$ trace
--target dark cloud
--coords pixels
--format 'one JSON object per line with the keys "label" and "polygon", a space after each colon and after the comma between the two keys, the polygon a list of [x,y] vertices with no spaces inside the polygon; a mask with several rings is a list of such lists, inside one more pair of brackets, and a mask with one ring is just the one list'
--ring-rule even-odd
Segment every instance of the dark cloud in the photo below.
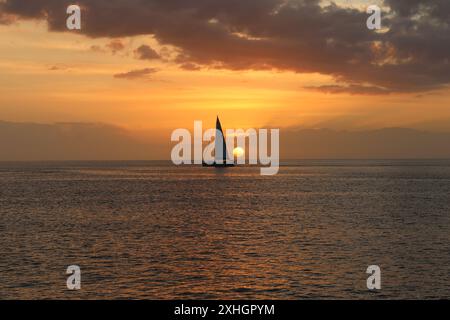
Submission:
{"label": "dark cloud", "polygon": [[146,69],[134,70],[128,72],[116,74],[115,73],[114,78],[121,79],[126,79],[131,80],[143,78],[147,78],[148,76],[157,72],[158,72],[158,70],[154,68],[144,68]]}
{"label": "dark cloud", "polygon": [[[450,82],[450,0],[384,0],[389,12],[384,12],[382,24],[387,28],[383,33],[366,29],[367,13],[333,4],[321,7],[320,0],[98,0],[78,0],[83,9],[83,32],[89,37],[109,37],[113,38],[138,35],[152,35],[161,44],[176,47],[181,58],[175,61],[181,65],[190,64],[212,68],[224,68],[232,70],[282,70],[300,73],[319,73],[332,76],[343,85],[333,91],[377,88],[371,93],[390,92],[414,92],[434,90],[447,86]],[[7,0],[1,6],[1,11],[22,18],[47,19],[51,31],[65,31],[65,9],[71,1],[59,0]]]}
{"label": "dark cloud", "polygon": [[141,46],[135,50],[135,55],[139,58],[137,59],[146,60],[153,60],[161,58],[159,54],[153,49],[149,46],[147,45],[143,45]]}
{"label": "dark cloud", "polygon": [[385,0],[384,2],[393,10],[400,15],[406,17],[410,17],[416,15],[426,16],[430,18],[441,20],[448,23],[450,16],[450,1],[446,0]]}

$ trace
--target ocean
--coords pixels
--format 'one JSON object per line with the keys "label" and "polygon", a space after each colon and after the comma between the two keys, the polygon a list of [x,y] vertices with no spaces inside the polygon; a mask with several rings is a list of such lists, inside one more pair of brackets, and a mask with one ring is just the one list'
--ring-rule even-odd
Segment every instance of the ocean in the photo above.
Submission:
{"label": "ocean", "polygon": [[[261,176],[258,167],[240,167],[220,169],[185,166],[176,167],[167,162],[66,162],[0,163],[0,299],[418,299],[433,299],[450,298],[450,161],[438,160],[304,160],[284,162],[276,176]],[[66,288],[66,270],[71,264],[81,267],[81,290],[71,291]],[[366,270],[372,264],[381,268],[381,290],[368,290]]]}

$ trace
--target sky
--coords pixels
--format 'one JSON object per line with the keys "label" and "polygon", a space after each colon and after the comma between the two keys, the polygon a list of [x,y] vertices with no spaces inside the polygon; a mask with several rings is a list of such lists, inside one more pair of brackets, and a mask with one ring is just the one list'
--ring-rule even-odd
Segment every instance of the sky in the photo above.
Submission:
{"label": "sky", "polygon": [[[362,1],[278,0],[89,0],[70,1],[40,0],[0,0],[0,121],[13,122],[54,123],[102,123],[114,125],[139,134],[150,133],[155,136],[163,136],[177,128],[191,128],[194,120],[202,120],[213,127],[218,114],[226,128],[327,128],[339,130],[369,130],[394,127],[415,128],[433,131],[450,131],[450,63],[450,2],[446,0],[384,0]],[[66,27],[66,7],[74,2],[82,7],[82,30],[69,32]],[[382,30],[368,30],[366,9],[369,4],[378,4],[382,9]]]}

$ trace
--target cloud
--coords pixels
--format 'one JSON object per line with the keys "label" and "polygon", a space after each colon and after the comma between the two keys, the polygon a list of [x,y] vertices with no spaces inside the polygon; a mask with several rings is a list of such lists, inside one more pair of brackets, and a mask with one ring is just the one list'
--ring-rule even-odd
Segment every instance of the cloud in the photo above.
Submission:
{"label": "cloud", "polygon": [[152,60],[161,58],[159,54],[153,49],[149,46],[147,45],[143,45],[141,46],[135,50],[135,53],[138,58],[138,59],[145,60]]}
{"label": "cloud", "polygon": [[121,51],[125,49],[125,45],[123,44],[121,40],[117,39],[114,39],[109,43],[105,46],[114,54],[115,54],[119,51]]}
{"label": "cloud", "polygon": [[[386,10],[382,16],[382,24],[387,28],[383,33],[366,29],[367,14],[363,11],[334,4],[325,5],[319,0],[137,0],[96,1],[78,0],[83,9],[84,34],[90,37],[107,37],[114,38],[141,35],[151,35],[162,45],[174,46],[183,58],[183,62],[177,61],[180,65],[188,63],[209,68],[223,68],[231,70],[275,70],[299,73],[318,73],[333,76],[342,86],[333,91],[341,92],[346,89],[355,92],[365,87],[384,88],[389,92],[415,92],[428,91],[446,87],[450,84],[450,2],[446,0],[384,0]],[[6,0],[0,7],[0,11],[22,19],[46,19],[51,31],[65,31],[65,9],[71,1],[37,0]],[[375,94],[380,94],[379,90],[371,90]]]}
{"label": "cloud", "polygon": [[300,129],[292,128],[281,131],[283,138],[280,142],[280,155],[281,159],[302,159],[306,158],[313,159],[428,159],[432,158],[443,159],[450,157],[450,133],[439,133],[403,128],[388,128],[372,130],[356,131],[349,131],[325,129]]}
{"label": "cloud", "polygon": [[0,12],[0,25],[9,25],[15,22],[16,21],[16,17],[13,15],[11,15]]}
{"label": "cloud", "polygon": [[307,89],[314,90],[326,93],[337,94],[342,93],[346,93],[362,95],[372,95],[387,94],[391,92],[385,88],[376,87],[374,86],[352,85],[348,85],[344,86],[340,85],[325,85],[321,86],[307,86],[303,88]]}
{"label": "cloud", "polygon": [[[143,135],[114,126],[105,124],[75,123],[42,124],[28,123],[0,122],[0,161],[61,160],[127,160],[150,159],[169,159],[172,145],[154,132]],[[442,159],[450,157],[450,133],[437,133],[408,129],[385,129],[358,131],[348,131],[324,129],[308,129],[290,128],[281,130],[283,138],[280,142],[280,155],[282,159],[302,159],[306,158],[315,159],[377,159],[433,158]]]}
{"label": "cloud", "polygon": [[450,18],[450,2],[446,0],[385,0],[385,3],[393,10],[400,15],[404,17],[409,17],[418,15],[427,16],[428,18],[437,19],[447,23]]}
{"label": "cloud", "polygon": [[193,63],[185,62],[187,63],[182,63],[180,66],[181,69],[189,71],[196,71],[201,70],[201,67],[198,65]]}
{"label": "cloud", "polygon": [[128,72],[116,74],[115,73],[114,78],[121,79],[133,80],[135,79],[146,78],[150,75],[155,73],[158,72],[158,69],[152,68],[144,68],[146,69],[133,70]]}
{"label": "cloud", "polygon": [[61,160],[126,160],[149,159],[162,159],[167,157],[169,143],[163,143],[161,137],[155,137],[143,140],[138,138],[136,133],[113,125],[85,123],[60,123],[52,124],[18,123],[0,121],[0,161]]}
{"label": "cloud", "polygon": [[122,51],[126,48],[125,44],[119,39],[114,39],[110,41],[110,42],[103,46],[97,45],[92,45],[90,48],[91,51],[101,53],[111,52],[112,54],[116,54],[117,52]]}
{"label": "cloud", "polygon": [[90,48],[91,51],[96,52],[105,52],[105,50],[102,46],[96,45],[92,45]]}
{"label": "cloud", "polygon": [[49,66],[48,70],[53,71],[63,71],[71,69],[69,67],[69,66],[62,64],[57,64],[55,65]]}

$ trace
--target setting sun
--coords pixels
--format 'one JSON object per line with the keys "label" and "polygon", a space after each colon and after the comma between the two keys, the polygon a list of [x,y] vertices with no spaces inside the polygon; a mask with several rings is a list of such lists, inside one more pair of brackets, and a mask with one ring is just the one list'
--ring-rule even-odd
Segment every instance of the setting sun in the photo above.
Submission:
{"label": "setting sun", "polygon": [[233,155],[236,157],[240,157],[244,155],[245,153],[243,149],[244,148],[238,147],[237,147],[233,149]]}

